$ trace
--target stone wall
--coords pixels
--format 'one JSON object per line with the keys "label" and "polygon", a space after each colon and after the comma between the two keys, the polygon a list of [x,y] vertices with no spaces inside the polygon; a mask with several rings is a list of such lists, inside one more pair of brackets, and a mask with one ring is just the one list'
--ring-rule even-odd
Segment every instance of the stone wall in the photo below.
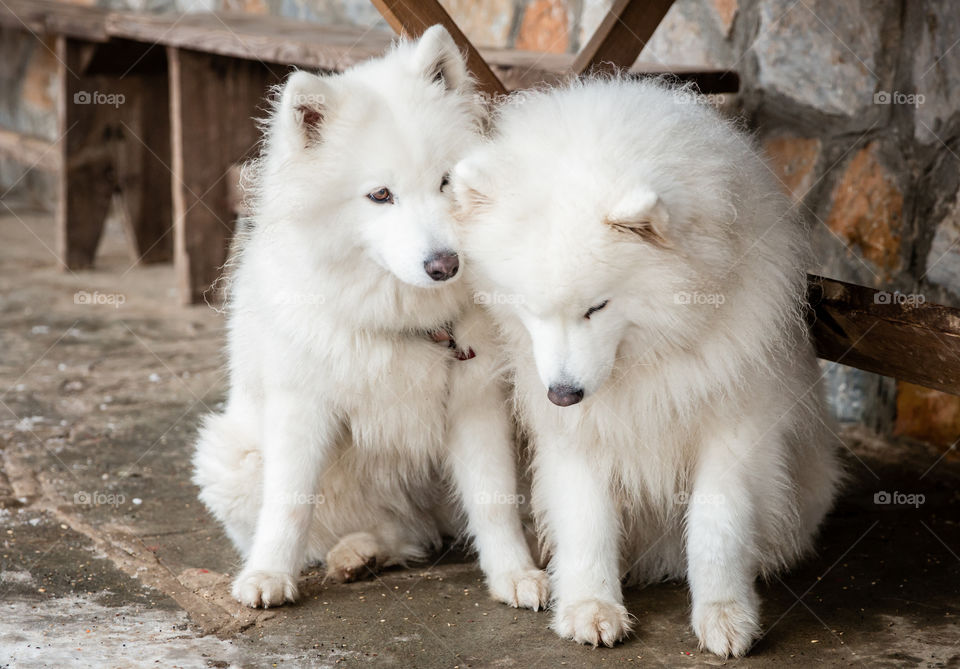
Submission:
{"label": "stone wall", "polygon": [[[952,0],[678,0],[642,54],[644,60],[675,65],[729,66],[741,72],[742,90],[731,106],[757,133],[778,175],[811,228],[819,258],[817,270],[829,276],[885,289],[893,300],[925,300],[960,306],[960,13]],[[611,0],[441,0],[476,45],[574,53],[589,38]],[[824,365],[832,404],[839,418],[949,446],[960,436],[960,399],[836,365]],[[55,83],[50,45],[7,31],[0,36],[0,124],[56,140],[54,109]],[[221,9],[280,15],[314,21],[386,26],[367,0],[98,0],[101,5],[150,11],[197,11]],[[40,202],[51,203],[50,180],[0,161],[0,185]]]}

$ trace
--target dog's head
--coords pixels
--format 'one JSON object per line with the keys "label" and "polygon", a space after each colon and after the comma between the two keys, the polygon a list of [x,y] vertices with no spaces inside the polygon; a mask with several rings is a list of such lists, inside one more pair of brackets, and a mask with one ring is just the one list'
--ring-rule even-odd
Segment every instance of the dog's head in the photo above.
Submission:
{"label": "dog's head", "polygon": [[[462,160],[452,172],[465,253],[486,288],[482,300],[501,313],[501,322],[522,324],[531,340],[538,375],[554,405],[574,405],[603,387],[627,345],[633,362],[644,355],[643,346],[655,351],[679,329],[678,294],[698,278],[700,258],[712,256],[707,263],[723,264],[729,249],[711,240],[712,230],[692,222],[727,206],[719,200],[709,200],[717,186],[699,192],[683,182],[689,169],[666,150],[621,132],[645,121],[631,119],[639,107],[633,99],[614,90],[574,90],[525,95],[517,104],[508,104],[499,114],[496,135]],[[630,84],[610,83],[609,89]]]}
{"label": "dog's head", "polygon": [[[588,213],[552,188],[538,188],[529,181],[513,184],[536,196],[537,203],[523,201],[521,193],[481,179],[473,161],[461,163],[453,174],[459,197],[468,202],[485,201],[473,210],[464,237],[467,255],[492,289],[483,299],[494,309],[508,309],[522,324],[530,335],[538,374],[552,402],[560,406],[574,405],[600,388],[614,368],[619,347],[642,299],[631,287],[632,265],[651,261],[651,256],[666,252],[669,211],[657,193],[641,185],[629,191],[611,205]],[[475,190],[478,178],[484,184]]]}
{"label": "dog's head", "polygon": [[385,57],[363,63],[339,75],[318,76],[304,72],[293,73],[284,85],[269,130],[265,169],[269,175],[261,194],[261,208],[276,207],[280,218],[294,218],[304,233],[304,243],[316,245],[318,252],[331,248],[359,247],[365,256],[406,284],[425,287],[455,280],[459,275],[459,245],[454,230],[448,175],[456,161],[477,135],[481,108],[475,98],[462,55],[445,29],[434,25],[417,42],[400,42]]}

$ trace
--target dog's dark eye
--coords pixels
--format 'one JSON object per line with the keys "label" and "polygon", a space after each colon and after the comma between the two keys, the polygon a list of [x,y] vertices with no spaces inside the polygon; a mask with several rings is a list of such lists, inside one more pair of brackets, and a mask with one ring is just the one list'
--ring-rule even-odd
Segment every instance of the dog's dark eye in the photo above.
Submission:
{"label": "dog's dark eye", "polygon": [[608,304],[609,300],[602,301],[603,302],[589,308],[584,315],[584,319],[590,319],[591,315],[596,312],[602,310]]}
{"label": "dog's dark eye", "polygon": [[366,195],[370,200],[377,203],[385,203],[394,204],[394,197],[390,190],[384,186]]}
{"label": "dog's dark eye", "polygon": [[444,174],[441,180],[440,187],[440,192],[443,192],[445,187],[450,184],[450,180],[449,173],[445,174]]}

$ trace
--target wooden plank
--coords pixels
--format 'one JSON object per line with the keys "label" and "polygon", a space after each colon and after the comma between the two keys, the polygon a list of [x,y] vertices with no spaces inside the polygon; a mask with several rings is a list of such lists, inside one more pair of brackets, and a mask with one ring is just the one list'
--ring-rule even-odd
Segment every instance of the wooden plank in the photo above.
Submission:
{"label": "wooden plank", "polygon": [[148,15],[126,12],[115,12],[107,19],[107,27],[112,36],[203,52],[279,65],[276,72],[285,72],[288,65],[331,71],[340,71],[359,62],[381,55],[391,42],[392,36],[384,31],[348,26],[326,26],[276,17],[268,17],[237,13],[201,13],[182,15]]}
{"label": "wooden plank", "polygon": [[172,193],[174,212],[174,261],[181,301],[187,304],[219,299],[216,295],[208,293],[225,261],[234,229],[234,216],[229,175],[234,164],[252,156],[260,137],[254,119],[262,114],[260,107],[269,86],[276,84],[285,71],[274,73],[260,63],[167,46],[169,66],[172,163],[173,170]]}
{"label": "wooden plank", "polygon": [[583,74],[589,71],[602,71],[619,67],[628,69],[633,66],[644,46],[652,35],[672,4],[674,0],[614,0],[614,3],[588,42],[577,55],[573,65],[573,71],[578,74]]}
{"label": "wooden plank", "polygon": [[108,39],[105,24],[106,18],[110,12],[102,8],[69,4],[52,0],[3,0],[0,4],[0,23],[13,27],[27,30],[39,34],[48,33],[68,36],[89,41],[104,42]]}
{"label": "wooden plank", "polygon": [[[562,82],[574,76],[573,68],[574,56],[570,54],[553,54],[507,49],[483,48],[479,51],[509,90],[536,87],[545,84],[551,85]],[[734,93],[738,91],[740,80],[736,71],[721,68],[709,69],[639,62],[629,69],[629,75],[637,77],[655,77],[667,75],[682,83],[693,82],[702,94]]]}
{"label": "wooden plank", "polygon": [[866,287],[811,275],[809,279],[812,334],[818,355],[825,359],[950,393],[960,395],[960,310],[936,304],[920,303],[920,298],[876,290]]}
{"label": "wooden plank", "polygon": [[432,25],[441,24],[446,28],[458,46],[467,55],[467,67],[475,79],[479,90],[493,96],[505,95],[507,91],[503,84],[490,68],[486,61],[459,28],[446,11],[436,0],[371,0],[374,5],[392,28],[400,35],[416,38]]}
{"label": "wooden plank", "polygon": [[0,128],[0,155],[32,169],[36,169],[48,172],[55,172],[59,170],[61,164],[59,151],[52,142],[43,139],[25,135],[5,128]]}

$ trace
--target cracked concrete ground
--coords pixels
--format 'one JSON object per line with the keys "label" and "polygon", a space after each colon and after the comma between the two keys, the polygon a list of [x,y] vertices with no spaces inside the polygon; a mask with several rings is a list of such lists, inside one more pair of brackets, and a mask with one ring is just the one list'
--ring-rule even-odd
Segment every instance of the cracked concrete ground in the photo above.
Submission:
{"label": "cracked concrete ground", "polygon": [[[701,652],[687,623],[688,597],[684,586],[672,583],[627,592],[627,607],[637,618],[637,634],[615,649],[589,649],[559,640],[547,629],[550,614],[513,610],[488,600],[472,559],[454,550],[424,565],[387,571],[376,580],[342,585],[325,584],[320,570],[304,574],[302,603],[269,611],[244,610],[229,597],[228,584],[238,560],[221,531],[205,513],[189,480],[190,442],[199,416],[223,399],[222,317],[208,307],[177,307],[171,266],[130,268],[120,234],[109,230],[96,271],[73,274],[56,270],[51,216],[19,211],[0,217],[0,599],[0,667],[187,667],[268,666],[515,667],[692,666],[725,664]],[[748,658],[726,664],[759,667],[805,666],[960,667],[960,549],[958,459],[921,444],[882,441],[854,428],[843,433],[851,479],[819,542],[819,554],[789,574],[762,586],[764,636]],[[875,504],[880,491],[924,496],[901,504]]]}

